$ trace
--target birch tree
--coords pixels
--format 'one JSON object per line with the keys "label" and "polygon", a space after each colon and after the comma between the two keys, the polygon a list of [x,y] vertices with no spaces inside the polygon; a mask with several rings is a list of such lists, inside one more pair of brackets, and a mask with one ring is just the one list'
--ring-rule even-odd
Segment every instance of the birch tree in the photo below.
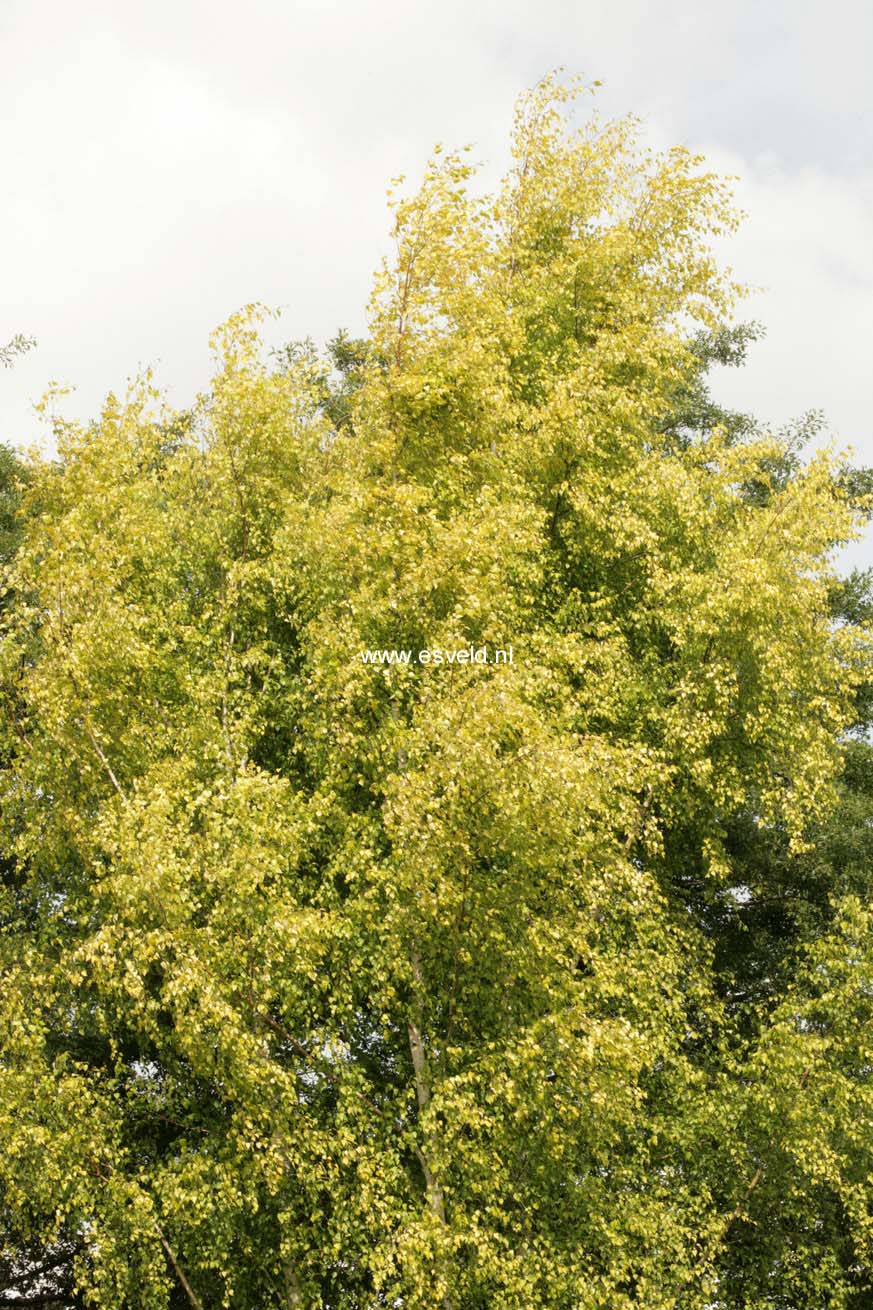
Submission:
{"label": "birch tree", "polygon": [[[702,340],[728,348],[737,292],[711,248],[736,223],[727,186],[686,150],[647,153],[633,121],[573,123],[580,90],[550,78],[518,102],[509,175],[495,194],[480,194],[468,153],[435,152],[418,190],[393,197],[394,254],[375,278],[367,341],[346,352],[339,392],[311,351],[265,356],[255,308],[232,317],[214,337],[215,377],[192,410],[172,414],[147,376],[87,425],[57,424],[58,459],[31,467],[0,656],[4,693],[0,1172],[3,1223],[20,1295],[44,1300],[47,1274],[22,1269],[23,1251],[63,1253],[56,1303],[143,1310],[283,1307],[608,1310],[861,1304],[870,1280],[871,968],[863,782],[852,791],[862,843],[851,873],[816,885],[820,916],[772,971],[739,968],[742,907],[802,879],[847,787],[845,738],[871,663],[865,615],[835,623],[833,551],[858,531],[865,502],[838,452],[793,459],[786,439],[701,408]],[[457,657],[512,647],[513,662]],[[409,662],[361,658],[371,652],[411,651]]]}

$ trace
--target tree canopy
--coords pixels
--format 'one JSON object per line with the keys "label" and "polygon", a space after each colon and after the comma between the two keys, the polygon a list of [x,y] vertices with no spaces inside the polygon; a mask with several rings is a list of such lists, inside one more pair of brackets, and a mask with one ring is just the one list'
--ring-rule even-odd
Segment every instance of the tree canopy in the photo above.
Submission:
{"label": "tree canopy", "polygon": [[[367,338],[265,354],[252,307],[215,333],[215,377],[191,410],[171,413],[148,375],[86,425],[56,423],[57,457],[28,465],[7,566],[3,635],[0,1174],[6,1304],[313,1310],[530,1310],[794,1310],[868,1305],[873,1255],[873,960],[871,919],[870,580],[837,578],[833,552],[859,531],[870,488],[837,452],[797,453],[806,429],[775,435],[713,403],[705,379],[712,362],[739,363],[755,330],[734,324],[737,289],[711,251],[736,222],[728,188],[688,151],[646,152],[634,121],[573,123],[579,88],[549,78],[518,102],[509,175],[494,195],[477,192],[468,153],[436,152],[417,191],[394,199],[394,253],[375,279]],[[366,663],[364,651],[511,647],[513,662]]]}

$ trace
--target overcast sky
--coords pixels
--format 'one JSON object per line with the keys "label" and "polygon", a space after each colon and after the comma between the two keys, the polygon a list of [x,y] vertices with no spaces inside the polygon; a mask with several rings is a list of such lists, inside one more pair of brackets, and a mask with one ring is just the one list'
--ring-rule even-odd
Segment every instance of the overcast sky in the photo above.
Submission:
{"label": "overcast sky", "polygon": [[[717,379],[721,396],[778,425],[812,408],[824,409],[830,431],[873,464],[869,377],[873,316],[873,9],[868,0],[718,0],[535,0],[323,1],[115,0],[111,3],[0,0],[1,203],[0,208],[0,345],[18,331],[36,336],[39,348],[0,377],[0,439],[24,445],[41,434],[31,406],[52,379],[76,386],[66,411],[84,417],[142,364],[154,364],[174,403],[185,403],[209,378],[208,332],[233,310],[254,299],[285,308],[280,338],[329,337],[341,325],[360,330],[372,272],[386,248],[385,186],[395,173],[416,174],[434,142],[476,144],[478,157],[499,173],[505,163],[513,97],[557,64],[605,83],[598,99],[604,113],[637,112],[654,144],[680,143],[704,151],[720,170],[741,176],[736,193],[748,217],[729,254],[737,276],[764,288],[744,311],[768,328],[743,373]],[[852,562],[873,564],[873,541],[851,552]]]}

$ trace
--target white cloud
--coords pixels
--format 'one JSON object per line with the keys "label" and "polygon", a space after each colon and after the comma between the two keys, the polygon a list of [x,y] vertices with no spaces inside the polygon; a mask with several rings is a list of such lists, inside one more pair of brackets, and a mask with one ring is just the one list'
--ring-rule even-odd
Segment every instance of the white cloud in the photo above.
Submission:
{"label": "white cloud", "polygon": [[[847,180],[810,167],[790,173],[764,157],[749,161],[711,151],[709,156],[722,171],[743,173],[736,195],[748,215],[739,233],[730,242],[729,259],[743,280],[762,289],[743,303],[743,317],[759,319],[766,327],[767,337],[751,347],[746,368],[720,371],[714,382],[717,396],[777,427],[813,409],[822,411],[826,426],[821,439],[834,441],[840,449],[851,449],[857,462],[873,464],[873,430],[869,401],[870,345],[873,340],[873,175]],[[852,546],[845,559],[852,564],[873,563],[873,542],[868,535],[865,543]]]}
{"label": "white cloud", "polygon": [[343,324],[359,328],[373,270],[386,244],[385,186],[393,173],[418,170],[436,139],[457,145],[475,139],[479,156],[502,165],[514,93],[557,64],[604,79],[603,109],[644,114],[653,139],[705,148],[719,167],[744,175],[738,195],[751,216],[729,252],[739,275],[770,288],[747,308],[769,328],[744,375],[722,379],[723,393],[778,422],[811,407],[824,408],[833,427],[873,460],[866,394],[872,260],[868,129],[873,8],[847,0],[733,4],[671,0],[657,6],[637,0],[445,0],[441,7],[410,0],[253,0],[246,6],[178,0],[34,5],[8,0],[0,8],[0,159],[4,184],[0,218],[0,340],[22,330],[38,336],[40,349],[0,379],[0,437],[31,440],[37,433],[29,405],[52,377],[78,384],[72,408],[87,415],[141,363],[154,363],[178,402],[192,395],[208,374],[208,331],[236,307],[255,299],[287,306],[284,334],[324,337]]}

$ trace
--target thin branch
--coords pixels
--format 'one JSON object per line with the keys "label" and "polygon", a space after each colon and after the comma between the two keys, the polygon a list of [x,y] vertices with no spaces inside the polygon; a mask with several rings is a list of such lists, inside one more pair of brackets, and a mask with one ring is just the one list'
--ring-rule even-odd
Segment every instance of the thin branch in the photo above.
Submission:
{"label": "thin branch", "polygon": [[0,1297],[0,1307],[58,1306],[65,1307],[73,1307],[76,1303],[71,1294],[45,1292],[21,1295],[17,1295],[12,1298],[5,1296]]}
{"label": "thin branch", "polygon": [[[203,1304],[191,1285],[156,1216],[152,1215],[151,1219],[153,1228],[194,1310],[204,1310]],[[93,1168],[96,1175],[103,1183],[108,1183],[109,1179],[99,1162],[93,1162]],[[110,1164],[107,1168],[111,1173],[116,1172]]]}
{"label": "thin branch", "polygon": [[[265,1023],[296,1051],[313,1069],[322,1074],[336,1087],[342,1086],[342,1080],[335,1070],[317,1060],[311,1052],[278,1021],[269,1014],[259,1009],[254,994],[249,990],[248,1000],[255,1016]],[[358,1100],[379,1116],[383,1116],[388,1113],[387,1108],[380,1106],[357,1088],[352,1088]]]}
{"label": "thin branch", "polygon": [[114,788],[122,800],[126,803],[127,797],[118,780],[89,722],[86,714],[83,718],[83,724],[86,733]]}
{"label": "thin branch", "polygon": [[459,981],[461,942],[461,934],[466,916],[469,878],[469,866],[465,864],[463,878],[461,903],[455,928],[456,945],[452,973],[452,981],[449,995],[448,1012],[445,1040],[446,1048],[449,1044],[454,1031],[456,998]]}
{"label": "thin branch", "polygon": [[87,700],[83,695],[77,679],[71,668],[67,668],[66,672],[76,693],[84,703],[84,707],[82,715],[82,724],[92,746],[118,795],[126,803],[127,797],[104,752],[89,721],[87,707]]}
{"label": "thin branch", "polygon": [[203,1304],[195,1292],[181,1267],[173,1250],[156,1218],[153,1218],[153,1226],[158,1236],[162,1246],[188,1298],[195,1310],[203,1310]]}

